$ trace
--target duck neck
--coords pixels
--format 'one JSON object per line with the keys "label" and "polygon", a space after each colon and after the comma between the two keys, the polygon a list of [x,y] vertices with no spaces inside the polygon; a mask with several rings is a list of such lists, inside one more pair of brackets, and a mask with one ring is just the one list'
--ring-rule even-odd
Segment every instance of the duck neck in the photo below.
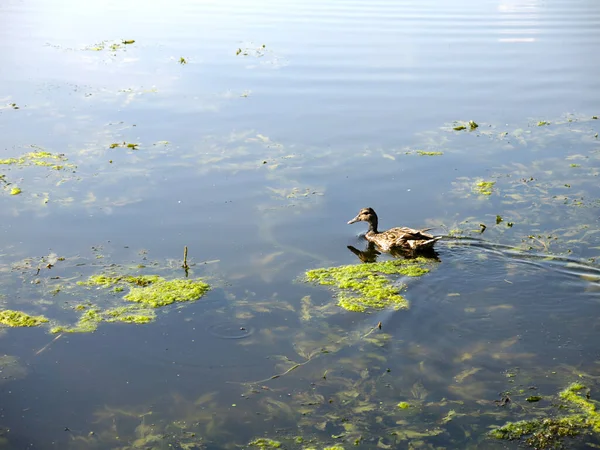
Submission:
{"label": "duck neck", "polygon": [[376,234],[379,233],[378,230],[378,218],[373,216],[369,222],[369,228],[367,232],[368,233]]}

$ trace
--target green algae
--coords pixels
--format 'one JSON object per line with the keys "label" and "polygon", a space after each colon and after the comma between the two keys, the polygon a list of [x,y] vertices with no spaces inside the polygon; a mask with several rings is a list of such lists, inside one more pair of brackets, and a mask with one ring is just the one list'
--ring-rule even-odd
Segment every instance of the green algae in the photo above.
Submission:
{"label": "green algae", "polygon": [[95,286],[108,287],[123,283],[144,287],[156,282],[163,280],[163,278],[157,275],[141,275],[137,276],[119,275],[106,275],[102,274],[100,275],[94,275],[89,277],[87,281],[80,282],[76,283],[80,285]]}
{"label": "green algae", "polygon": [[546,121],[539,121],[537,124],[537,126],[546,126],[550,124],[550,122]]}
{"label": "green algae", "polygon": [[[561,442],[564,438],[578,436],[582,431],[590,430],[596,433],[600,433],[600,415],[597,411],[597,404],[588,398],[589,392],[585,397],[580,395],[581,391],[588,391],[587,386],[577,382],[572,384],[559,393],[559,397],[564,401],[571,414],[566,416],[510,422],[491,431],[490,436],[497,439],[514,440],[525,438],[525,444],[535,448],[552,448],[560,446]],[[536,396],[534,402],[542,398]]]}
{"label": "green algae", "polygon": [[281,448],[282,446],[281,442],[266,438],[258,438],[248,443],[248,446],[255,447],[263,449],[268,449]]}
{"label": "green algae", "polygon": [[481,195],[489,196],[493,193],[493,188],[496,182],[490,181],[483,181],[483,180],[475,183],[472,190]]}
{"label": "green algae", "polygon": [[139,303],[155,308],[168,305],[177,302],[195,301],[204,295],[210,289],[209,285],[200,280],[183,279],[167,280],[157,275],[141,275],[137,276],[115,275],[95,275],[90,277],[87,281],[77,282],[81,285],[107,287],[113,287],[114,292],[120,292],[124,290],[123,284],[130,286],[130,290],[123,298],[128,301]]}
{"label": "green algae", "polygon": [[479,124],[472,120],[471,120],[466,123],[462,121],[462,124],[454,126],[452,130],[458,131],[462,131],[467,129],[467,128],[471,131],[473,131],[479,127]]}
{"label": "green algae", "polygon": [[122,148],[127,148],[135,150],[137,150],[140,144],[136,143],[128,143],[124,141],[125,142],[119,143],[111,143],[108,147],[112,149],[121,147]]}
{"label": "green algae", "polygon": [[401,401],[403,402],[399,402],[397,406],[401,409],[406,409],[410,408],[411,404],[405,401]]}
{"label": "green algae", "polygon": [[43,316],[31,316],[27,314],[20,311],[8,310],[0,310],[0,323],[12,327],[33,327],[38,326],[49,321]]}
{"label": "green algae", "polygon": [[404,286],[396,286],[386,277],[392,275],[402,275],[412,277],[422,276],[430,271],[425,266],[427,261],[424,257],[410,260],[395,260],[373,263],[343,266],[339,267],[314,269],[306,272],[306,281],[315,282],[322,285],[333,286],[339,290],[337,297],[339,306],[350,311],[363,312],[369,309],[380,309],[391,306],[398,310],[408,308],[408,301],[399,293]]}
{"label": "green algae", "polygon": [[[118,322],[132,324],[145,324],[153,321],[156,316],[154,311],[136,306],[129,306],[127,307],[121,307],[104,310],[96,307],[93,307],[85,311],[74,326],[55,326],[49,331],[52,333],[86,333],[95,332],[101,322],[114,323]],[[82,310],[78,306],[76,310]]]}
{"label": "green algae", "polygon": [[419,155],[424,156],[440,156],[444,154],[443,152],[439,151],[428,151],[418,150],[415,152]]}
{"label": "green algae", "polygon": [[491,431],[490,436],[497,439],[506,440],[519,440],[526,436],[525,443],[533,448],[547,448],[556,447],[564,437],[573,437],[577,435],[583,427],[579,418],[565,417],[561,418],[549,418],[538,420],[512,422]]}
{"label": "green algae", "polygon": [[[61,154],[56,154],[45,151],[37,151],[35,152],[28,152],[16,158],[0,159],[0,165],[36,166],[48,167],[55,170],[61,170],[65,168],[74,168],[74,165],[66,164],[67,158]],[[61,162],[62,164],[56,163]]]}
{"label": "green algae", "polygon": [[13,187],[10,192],[10,195],[19,195],[22,191],[21,189],[17,187]]}
{"label": "green algae", "polygon": [[146,287],[132,288],[128,294],[124,296],[125,300],[144,304],[156,308],[178,302],[194,301],[200,298],[210,289],[209,285],[199,280],[177,279],[168,281],[163,279],[153,283]]}

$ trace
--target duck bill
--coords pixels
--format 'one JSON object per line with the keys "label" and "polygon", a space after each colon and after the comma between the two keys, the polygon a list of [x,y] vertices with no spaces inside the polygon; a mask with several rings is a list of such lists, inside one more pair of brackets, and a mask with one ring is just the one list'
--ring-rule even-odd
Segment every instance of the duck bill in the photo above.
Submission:
{"label": "duck bill", "polygon": [[348,224],[352,224],[357,222],[360,221],[357,215],[356,217],[346,223]]}

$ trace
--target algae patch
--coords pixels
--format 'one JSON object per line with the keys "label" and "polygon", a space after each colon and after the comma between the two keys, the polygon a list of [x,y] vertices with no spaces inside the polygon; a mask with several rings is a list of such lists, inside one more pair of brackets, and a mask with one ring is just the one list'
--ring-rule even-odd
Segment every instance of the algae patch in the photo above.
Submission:
{"label": "algae patch", "polygon": [[494,185],[495,185],[495,182],[491,181],[483,181],[483,180],[475,183],[473,187],[473,191],[481,195],[484,195],[489,196],[492,194]]}
{"label": "algae patch", "polygon": [[183,302],[196,300],[203,296],[210,288],[208,284],[198,280],[173,280],[169,281],[162,279],[146,287],[132,288],[128,294],[124,296],[125,300],[141,303],[148,305],[155,308],[171,304],[175,302]]}
{"label": "algae patch", "polygon": [[122,291],[123,285],[127,285],[131,286],[129,292],[123,297],[125,300],[143,304],[150,307],[155,308],[168,305],[177,302],[184,302],[197,300],[210,290],[210,286],[199,279],[194,280],[188,279],[180,279],[168,280],[156,275],[124,276],[97,275],[91,277],[85,282],[79,282],[84,285],[106,287],[115,286],[115,292]]}
{"label": "algae patch", "polygon": [[[558,394],[565,404],[561,407],[568,409],[571,414],[565,416],[510,422],[491,431],[490,436],[497,439],[514,440],[525,438],[525,444],[535,448],[558,448],[564,438],[578,436],[582,431],[590,430],[595,433],[600,433],[600,415],[597,411],[597,403],[589,399],[589,391],[582,383],[573,383]],[[581,396],[581,391],[587,391],[585,396]]]}
{"label": "algae patch", "polygon": [[64,155],[51,153],[46,151],[37,151],[35,152],[28,152],[16,158],[0,159],[0,165],[36,166],[48,167],[55,170],[62,170],[66,168],[74,168],[75,166],[66,163],[67,159]]}
{"label": "algae patch", "polygon": [[429,151],[417,150],[416,153],[421,156],[440,156],[444,154],[443,152],[439,151]]}
{"label": "algae patch", "polygon": [[263,449],[270,449],[281,448],[282,446],[281,442],[266,438],[258,438],[248,443],[248,446],[253,447],[255,447]]}
{"label": "algae patch", "polygon": [[[92,307],[86,310],[81,316],[77,323],[73,326],[58,326],[54,327],[49,331],[52,333],[79,333],[94,332],[101,322],[113,323],[117,322],[139,324],[149,323],[155,319],[156,315],[153,310],[144,308],[139,306],[129,306],[127,307],[121,307],[104,310],[98,308]],[[85,310],[85,307],[78,307],[77,310]]]}
{"label": "algae patch", "polygon": [[12,327],[33,327],[38,326],[49,321],[43,316],[31,316],[27,314],[20,311],[8,310],[0,310],[0,323]]}
{"label": "algae patch", "polygon": [[417,277],[429,272],[427,266],[428,260],[422,257],[410,260],[395,260],[373,263],[343,266],[339,267],[314,269],[306,272],[306,281],[315,282],[322,285],[333,286],[338,290],[337,297],[339,306],[350,311],[364,312],[368,309],[380,309],[391,306],[397,309],[403,309],[408,308],[408,302],[400,293],[405,285],[394,285],[388,277],[394,275],[401,275],[413,277]]}
{"label": "algae patch", "polygon": [[136,304],[106,309],[93,304],[85,305],[79,305],[74,309],[81,314],[76,324],[72,326],[56,326],[51,329],[51,333],[82,333],[95,331],[101,322],[112,323],[144,324],[154,321],[157,315],[154,309],[177,302],[193,301],[198,299],[211,289],[209,285],[199,280],[181,279],[167,280],[157,275],[135,275],[102,274],[90,276],[86,281],[79,281],[78,285],[105,289],[112,288],[112,292],[119,293],[129,289],[123,299]]}

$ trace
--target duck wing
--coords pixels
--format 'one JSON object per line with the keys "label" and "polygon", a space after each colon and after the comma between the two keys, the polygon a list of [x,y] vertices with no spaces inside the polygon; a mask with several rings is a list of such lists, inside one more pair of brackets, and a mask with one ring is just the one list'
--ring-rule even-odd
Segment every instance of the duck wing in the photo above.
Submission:
{"label": "duck wing", "polygon": [[397,227],[386,231],[385,234],[389,234],[391,238],[393,236],[396,242],[400,241],[423,240],[429,240],[434,239],[434,236],[426,232],[432,228],[414,229],[406,227]]}

